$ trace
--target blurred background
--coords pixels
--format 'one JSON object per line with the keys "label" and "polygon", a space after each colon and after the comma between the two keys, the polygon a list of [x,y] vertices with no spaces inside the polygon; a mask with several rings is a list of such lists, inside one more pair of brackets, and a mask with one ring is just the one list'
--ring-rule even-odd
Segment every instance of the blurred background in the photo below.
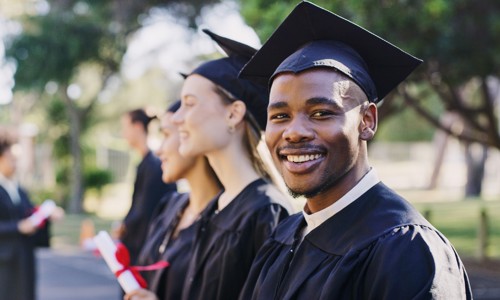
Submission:
{"label": "blurred background", "polygon": [[[130,151],[121,135],[120,116],[127,110],[144,107],[152,113],[159,113],[178,97],[182,79],[178,72],[188,72],[202,60],[220,55],[210,39],[199,31],[203,27],[258,48],[299,1],[275,0],[187,0],[183,1],[155,0],[0,0],[0,126],[17,134],[19,141],[16,150],[19,156],[18,178],[38,204],[49,197],[66,209],[67,216],[62,225],[56,224],[53,229],[53,248],[81,247],[83,225],[91,221],[92,230],[108,229],[127,212],[130,204],[134,171],[139,159]],[[452,242],[471,269],[481,268],[500,278],[500,37],[500,0],[417,0],[413,1],[395,0],[318,0],[314,2],[359,24],[424,60],[424,64],[380,104],[380,124],[375,140],[369,145],[371,161],[382,180],[418,207]],[[158,145],[159,136],[153,128],[150,142],[153,149]]]}

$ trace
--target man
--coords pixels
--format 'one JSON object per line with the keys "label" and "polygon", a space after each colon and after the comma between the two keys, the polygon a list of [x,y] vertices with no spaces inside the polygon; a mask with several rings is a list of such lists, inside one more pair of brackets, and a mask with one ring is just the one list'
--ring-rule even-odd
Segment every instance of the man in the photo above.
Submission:
{"label": "man", "polygon": [[14,180],[16,168],[16,158],[12,150],[13,140],[7,133],[2,131],[0,135],[0,300],[14,299],[19,300],[35,300],[35,281],[36,277],[34,247],[39,246],[49,247],[49,235],[47,224],[39,229],[28,217],[33,213],[34,208],[26,192]]}
{"label": "man", "polygon": [[241,72],[241,76],[257,80],[267,80],[270,86],[270,98],[265,138],[268,147],[292,195],[305,197],[307,201],[303,212],[284,220],[259,252],[240,298],[245,299],[471,299],[471,292],[469,282],[461,260],[449,242],[408,203],[379,181],[367,158],[367,141],[373,138],[377,128],[377,102],[409,75],[421,62],[370,32],[334,14],[308,2],[303,2],[298,5]]}
{"label": "man", "polygon": [[132,202],[129,210],[118,230],[118,235],[120,239],[130,252],[131,263],[135,264],[146,238],[148,227],[157,205],[166,194],[175,192],[177,188],[175,183],[165,184],[162,180],[161,160],[150,150],[147,142],[148,136],[148,129],[150,122],[157,117],[148,116],[143,109],[137,109],[126,112],[121,119],[122,127],[122,134],[129,144],[141,157],[141,161],[137,168],[132,197]]}

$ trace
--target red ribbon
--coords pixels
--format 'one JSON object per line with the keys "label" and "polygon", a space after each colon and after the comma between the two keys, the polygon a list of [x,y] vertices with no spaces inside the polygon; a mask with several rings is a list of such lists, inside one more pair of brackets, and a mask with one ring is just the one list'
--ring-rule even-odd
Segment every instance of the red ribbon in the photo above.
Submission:
{"label": "red ribbon", "polygon": [[149,271],[156,270],[168,267],[169,263],[166,261],[160,261],[154,264],[146,266],[130,266],[130,255],[128,249],[120,242],[117,246],[117,250],[115,254],[117,260],[123,267],[122,269],[115,272],[115,276],[118,277],[125,271],[129,270],[142,288],[147,288],[147,283],[138,271]]}

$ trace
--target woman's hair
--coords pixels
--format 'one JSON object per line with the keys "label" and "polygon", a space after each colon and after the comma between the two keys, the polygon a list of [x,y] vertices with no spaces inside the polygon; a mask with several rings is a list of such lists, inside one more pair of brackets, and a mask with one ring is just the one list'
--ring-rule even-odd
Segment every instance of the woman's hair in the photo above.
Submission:
{"label": "woman's hair", "polygon": [[[261,129],[257,122],[255,118],[250,112],[247,107],[245,115],[245,128],[244,143],[247,154],[250,159],[252,163],[254,168],[260,176],[270,181],[273,181],[270,171],[268,167],[264,162],[261,157],[257,149],[257,147],[261,139]],[[214,91],[221,97],[222,101],[226,104],[231,104],[237,100],[232,94],[223,88],[218,85],[214,83]]]}
{"label": "woman's hair", "polygon": [[157,118],[157,116],[151,116],[147,114],[144,110],[145,109],[136,109],[127,112],[128,116],[129,116],[132,123],[141,123],[146,133],[148,132],[148,126],[151,121],[152,120]]}
{"label": "woman's hair", "polygon": [[0,156],[1,156],[10,148],[11,148],[15,141],[13,137],[5,130],[0,130]]}
{"label": "woman's hair", "polygon": [[170,112],[174,113],[180,108],[181,104],[181,100],[177,100],[175,101],[168,106],[167,111],[168,112]]}

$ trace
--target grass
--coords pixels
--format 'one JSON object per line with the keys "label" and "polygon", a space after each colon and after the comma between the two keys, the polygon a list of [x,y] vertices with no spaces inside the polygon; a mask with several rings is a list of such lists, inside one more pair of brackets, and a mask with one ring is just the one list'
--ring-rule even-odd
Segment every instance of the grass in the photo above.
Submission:
{"label": "grass", "polygon": [[114,220],[100,218],[93,214],[77,214],[79,215],[72,214],[68,214],[61,220],[53,224],[51,230],[52,234],[51,243],[53,247],[80,247],[80,238],[82,223],[87,220],[91,220],[94,227],[94,232],[97,233],[101,230],[104,230],[110,232]]}
{"label": "grass", "polygon": [[461,256],[468,257],[477,257],[479,248],[478,231],[480,221],[480,214],[482,209],[485,209],[488,217],[488,228],[489,236],[487,250],[487,257],[494,259],[500,259],[500,221],[500,201],[467,200],[461,201],[425,203],[413,203],[422,213],[430,212],[429,221],[449,239]]}

